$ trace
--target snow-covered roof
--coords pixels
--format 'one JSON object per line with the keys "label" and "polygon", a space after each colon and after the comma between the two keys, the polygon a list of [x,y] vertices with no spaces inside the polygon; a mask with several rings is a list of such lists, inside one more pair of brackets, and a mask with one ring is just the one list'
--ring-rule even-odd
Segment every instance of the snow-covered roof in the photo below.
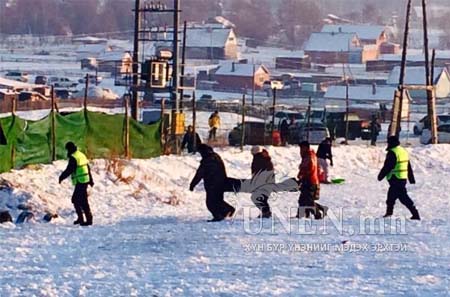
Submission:
{"label": "snow-covered roof", "polygon": [[[249,77],[253,76],[253,64],[249,64],[233,63],[223,63],[225,64],[221,64],[215,73],[217,75],[227,75],[240,76]],[[257,65],[256,67],[255,65],[255,72],[257,72],[261,69],[268,74],[269,72],[266,67],[261,65]],[[234,70],[233,68],[233,64],[234,64]]]}
{"label": "snow-covered roof", "polygon": [[[349,100],[356,101],[371,101],[378,102],[387,101],[391,102],[393,100],[396,87],[390,86],[385,86],[359,85],[354,86],[349,86]],[[346,86],[329,86],[324,96],[325,99],[331,99],[346,100]]]}
{"label": "snow-covered roof", "polygon": [[321,32],[325,32],[330,33],[330,32],[341,33],[356,33],[360,39],[365,40],[371,40],[378,39],[381,34],[385,31],[385,26],[369,25],[358,25],[342,24],[334,25],[328,24],[323,27]]}
{"label": "snow-covered roof", "polygon": [[[237,44],[237,39],[233,29],[231,28],[226,28],[219,24],[215,25],[208,24],[208,26],[197,27],[193,27],[187,28],[186,47],[216,47],[223,48],[230,38],[234,40],[229,40]],[[167,33],[169,34],[165,34],[164,39],[171,40],[172,38],[172,33]],[[181,33],[179,37],[181,41],[183,38],[183,34]]]}
{"label": "snow-covered roof", "polygon": [[40,85],[31,84],[18,81],[14,80],[12,80],[0,77],[0,87],[8,89],[30,89],[40,87]]}
{"label": "snow-covered roof", "polygon": [[[406,67],[405,72],[405,80],[404,78],[405,85],[426,85],[425,76],[425,71],[424,67],[418,66],[416,67]],[[391,72],[387,80],[387,84],[392,85],[396,85],[399,83],[400,71],[400,66],[395,66]],[[437,83],[441,76],[441,75],[445,74],[448,78],[449,76],[447,70],[443,68],[438,67],[434,69],[434,83]]]}
{"label": "snow-covered roof", "polygon": [[187,39],[186,46],[191,47],[224,47],[230,37],[234,37],[233,30],[228,28],[189,28],[187,31]]}
{"label": "snow-covered roof", "polygon": [[355,48],[352,43],[353,38],[357,37],[355,33],[312,33],[309,38],[304,47],[304,51],[320,51],[324,52],[349,51]]}

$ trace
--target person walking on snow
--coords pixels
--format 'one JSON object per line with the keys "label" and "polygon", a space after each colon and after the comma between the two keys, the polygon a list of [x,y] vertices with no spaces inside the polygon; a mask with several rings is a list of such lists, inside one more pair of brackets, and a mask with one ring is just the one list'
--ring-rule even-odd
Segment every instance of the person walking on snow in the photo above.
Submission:
{"label": "person walking on snow", "polygon": [[227,182],[227,176],[224,164],[220,156],[216,153],[215,153],[211,147],[205,144],[200,144],[198,147],[198,151],[202,157],[202,159],[194,177],[190,184],[189,190],[193,191],[196,185],[203,179],[206,193],[206,206],[213,216],[212,222],[221,221],[227,217],[231,217],[236,209],[224,201],[224,196],[225,186]]}
{"label": "person walking on snow", "polygon": [[419,213],[410,197],[408,196],[406,187],[407,179],[411,184],[415,184],[415,180],[408,153],[400,144],[399,139],[395,136],[389,136],[388,139],[387,153],[384,165],[380,171],[378,177],[378,181],[382,181],[386,177],[390,186],[387,194],[387,198],[386,202],[387,206],[384,217],[388,217],[393,215],[394,206],[397,199],[399,199],[402,204],[406,206],[412,215],[411,220],[420,220]]}
{"label": "person walking on snow", "polygon": [[312,213],[316,219],[320,219],[326,216],[327,208],[314,201],[320,199],[320,187],[318,173],[318,166],[317,157],[314,150],[310,149],[310,145],[308,141],[302,141],[300,144],[300,154],[302,159],[297,177],[300,183],[300,194],[298,202],[299,209],[296,217],[300,218],[304,217],[309,218]]}
{"label": "person walking on snow", "polygon": [[269,154],[267,150],[264,149],[259,146],[252,146],[251,153],[253,156],[251,167],[252,179],[252,184],[256,184],[261,187],[260,191],[256,191],[252,193],[251,198],[256,207],[261,211],[261,218],[271,218],[271,210],[268,201],[271,192],[265,194],[263,187],[268,184],[272,185],[275,184],[275,180],[274,167]]}
{"label": "person walking on snow", "polygon": [[330,161],[330,166],[333,166],[333,160],[331,148],[332,146],[331,138],[327,137],[319,144],[317,152],[317,156],[319,165],[323,172],[324,176],[324,183],[330,183],[328,176],[329,169],[327,159],[331,160]]}
{"label": "person walking on snow", "polygon": [[209,140],[210,141],[211,140],[216,141],[216,135],[217,131],[220,127],[221,122],[219,114],[217,110],[209,117],[208,123],[210,128],[208,141]]}
{"label": "person walking on snow", "polygon": [[201,140],[197,132],[196,134],[196,131],[194,136],[193,126],[189,125],[185,134],[182,141],[181,150],[185,150],[183,149],[187,146],[188,153],[194,153],[197,151],[197,147],[201,144]]}
{"label": "person walking on snow", "polygon": [[[88,200],[87,188],[89,184],[92,188],[94,184],[92,177],[87,157],[77,149],[76,145],[72,142],[67,142],[65,146],[69,161],[66,169],[63,171],[59,177],[59,184],[68,177],[71,175],[72,183],[75,187],[72,197],[72,201],[77,215],[77,219],[73,224],[79,224],[82,226],[92,225],[93,219]],[[84,213],[86,220],[82,217]]]}

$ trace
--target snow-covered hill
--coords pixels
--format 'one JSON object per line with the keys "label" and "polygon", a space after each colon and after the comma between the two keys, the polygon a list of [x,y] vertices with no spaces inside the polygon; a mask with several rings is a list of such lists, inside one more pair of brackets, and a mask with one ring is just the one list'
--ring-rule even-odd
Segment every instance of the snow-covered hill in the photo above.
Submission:
{"label": "snow-covered hill", "polygon": [[[94,225],[86,228],[73,226],[74,214],[70,200],[72,188],[68,180],[59,186],[57,178],[66,165],[65,161],[31,167],[0,175],[14,188],[0,190],[0,209],[7,209],[17,219],[19,203],[32,206],[36,221],[22,225],[0,224],[1,251],[0,256],[0,296],[260,296],[343,295],[348,296],[401,295],[447,295],[449,286],[450,238],[449,209],[450,145],[409,147],[418,184],[409,186],[411,198],[415,201],[423,220],[419,222],[400,220],[410,214],[399,202],[395,209],[395,217],[404,229],[396,229],[394,223],[387,220],[385,232],[361,232],[360,223],[363,218],[378,218],[384,213],[387,182],[377,182],[376,177],[384,159],[384,147],[341,146],[334,148],[335,162],[331,175],[347,179],[344,185],[322,185],[320,202],[330,207],[330,218],[312,223],[290,219],[289,211],[295,210],[298,193],[277,194],[271,201],[278,219],[260,221],[252,210],[250,222],[244,215],[251,204],[248,194],[226,193],[226,199],[242,208],[233,221],[206,223],[209,214],[205,206],[203,189],[199,185],[193,193],[187,189],[199,161],[199,156],[165,156],[149,160],[93,160],[95,186],[89,190],[91,207],[94,215]],[[298,147],[280,148],[269,147],[279,180],[296,175],[299,161]],[[249,177],[251,157],[248,147],[241,153],[237,148],[217,149],[225,162],[229,176],[244,178]],[[46,211],[56,212],[60,217],[47,224],[41,220]],[[334,227],[333,222],[342,213],[342,231]]]}

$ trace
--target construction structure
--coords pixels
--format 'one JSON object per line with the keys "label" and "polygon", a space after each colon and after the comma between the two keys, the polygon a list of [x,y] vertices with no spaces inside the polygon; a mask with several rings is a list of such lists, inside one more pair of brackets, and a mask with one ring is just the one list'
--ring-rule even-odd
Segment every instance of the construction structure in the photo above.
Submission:
{"label": "construction structure", "polygon": [[389,135],[395,135],[399,136],[401,124],[403,100],[404,100],[405,89],[412,90],[426,90],[427,98],[427,108],[428,118],[430,119],[431,137],[431,143],[434,144],[438,143],[437,124],[435,101],[434,73],[434,63],[435,51],[433,50],[433,56],[430,64],[429,53],[428,40],[427,11],[426,0],[422,0],[423,26],[424,41],[425,65],[425,86],[421,86],[413,85],[405,86],[405,77],[407,53],[409,28],[412,0],[408,0],[407,6],[405,27],[403,45],[402,58],[400,70],[398,89],[394,97],[392,112],[392,123],[389,131]]}
{"label": "construction structure", "polygon": [[[180,16],[180,0],[173,0],[173,7],[168,7],[160,2],[141,0],[135,0],[134,7],[135,22],[133,52],[133,62],[131,73],[121,73],[121,79],[116,79],[116,84],[120,84],[128,86],[131,94],[130,98],[131,102],[131,115],[136,121],[139,117],[140,94],[144,93],[149,94],[166,93],[170,93],[170,99],[171,113],[167,115],[164,111],[166,102],[161,102],[162,114],[161,119],[164,127],[162,129],[162,137],[167,141],[178,143],[177,139],[184,133],[184,115],[180,107],[180,34],[179,30]],[[162,42],[172,45],[168,48],[162,49],[152,53],[147,52],[146,45],[152,42]],[[167,22],[163,24],[162,21]]]}

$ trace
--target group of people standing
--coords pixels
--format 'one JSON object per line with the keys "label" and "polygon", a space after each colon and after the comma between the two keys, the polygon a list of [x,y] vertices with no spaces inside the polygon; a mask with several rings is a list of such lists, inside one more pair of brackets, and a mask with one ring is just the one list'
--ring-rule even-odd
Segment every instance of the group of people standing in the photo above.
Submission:
{"label": "group of people standing", "polygon": [[[260,210],[260,217],[265,218],[270,218],[272,214],[269,202],[271,192],[282,190],[290,191],[295,190],[300,190],[300,195],[298,201],[299,208],[296,217],[310,217],[312,214],[316,219],[320,219],[326,216],[328,208],[317,203],[320,197],[320,179],[319,177],[320,167],[316,153],[311,148],[309,142],[305,141],[300,144],[300,150],[301,162],[299,166],[298,174],[295,180],[295,187],[292,187],[292,183],[283,183],[288,187],[282,187],[275,183],[275,175],[274,166],[268,151],[260,146],[253,146],[251,152],[253,159],[251,165],[251,180],[231,178],[227,176],[224,164],[220,156],[209,146],[205,144],[198,145],[198,151],[202,157],[202,159],[194,177],[191,182],[189,188],[192,192],[196,186],[203,178],[206,195],[206,205],[213,217],[212,221],[220,221],[234,214],[235,209],[224,201],[224,192],[252,192],[251,198],[256,207]],[[330,159],[332,165],[331,144],[331,140],[327,138],[321,145],[319,149],[322,164],[327,163],[326,159]],[[253,186],[250,189],[245,186],[249,184]]]}
{"label": "group of people standing", "polygon": [[[277,184],[275,180],[274,166],[268,151],[259,146],[252,147],[251,152],[253,159],[251,165],[251,180],[228,178],[223,160],[210,146],[200,143],[200,139],[192,140],[199,136],[193,134],[192,128],[188,128],[189,142],[198,143],[195,148],[188,144],[188,150],[193,152],[198,151],[202,158],[199,166],[188,188],[192,192],[202,179],[206,193],[206,206],[213,216],[210,221],[221,221],[234,215],[236,209],[224,200],[224,192],[247,192],[252,193],[251,199],[260,212],[260,218],[270,218],[272,214],[269,203],[269,199],[272,192],[285,191],[299,191],[297,218],[308,218],[312,216],[316,219],[321,219],[327,215],[328,208],[316,202],[320,199],[320,183],[330,183],[328,172],[328,165],[333,166],[333,158],[331,150],[332,144],[331,138],[327,138],[318,146],[317,155],[306,140],[299,144],[301,160],[297,176]],[[388,140],[387,153],[384,165],[378,176],[378,180],[387,179],[390,186],[387,196],[385,217],[392,216],[395,203],[397,199],[408,208],[412,215],[411,219],[420,221],[420,215],[412,200],[408,195],[406,187],[407,181],[414,184],[415,180],[408,153],[400,144],[397,136],[389,136]],[[85,226],[93,225],[93,218],[89,204],[87,190],[88,186],[94,186],[93,180],[87,157],[81,152],[73,142],[68,142],[65,147],[67,151],[68,161],[67,168],[60,174],[59,183],[70,176],[74,187],[72,198],[77,218],[73,223]]]}
{"label": "group of people standing", "polygon": [[[318,203],[320,196],[320,183],[330,183],[328,175],[328,165],[333,166],[333,158],[331,150],[331,138],[327,138],[318,146],[317,155],[306,140],[299,144],[301,160],[297,176],[295,180],[296,190],[299,191],[297,218],[309,218],[322,219],[327,215],[328,207]],[[201,144],[198,149],[202,159],[195,175],[190,184],[189,190],[193,191],[196,185],[203,179],[206,192],[206,206],[213,216],[212,221],[220,221],[235,214],[235,209],[224,200],[224,192],[240,192],[247,181],[228,177],[222,159],[211,147],[205,144]],[[415,180],[408,153],[400,144],[397,136],[389,136],[388,141],[387,153],[385,163],[378,176],[379,181],[386,178],[390,186],[387,196],[386,205],[386,214],[382,217],[388,217],[393,215],[394,206],[397,199],[408,208],[412,215],[411,220],[420,220],[420,214],[408,194],[406,187],[407,181],[414,184]],[[275,192],[280,190],[293,191],[293,187],[277,187],[275,180],[274,166],[267,150],[255,145],[251,150],[253,157],[251,168],[252,175],[250,184],[255,185],[250,191],[252,195],[252,201],[261,213],[259,217],[264,218],[270,218],[272,214],[269,201],[271,191]],[[266,191],[260,191],[254,195],[257,188],[265,188],[258,182],[253,179],[259,179],[270,187],[265,187]]]}

